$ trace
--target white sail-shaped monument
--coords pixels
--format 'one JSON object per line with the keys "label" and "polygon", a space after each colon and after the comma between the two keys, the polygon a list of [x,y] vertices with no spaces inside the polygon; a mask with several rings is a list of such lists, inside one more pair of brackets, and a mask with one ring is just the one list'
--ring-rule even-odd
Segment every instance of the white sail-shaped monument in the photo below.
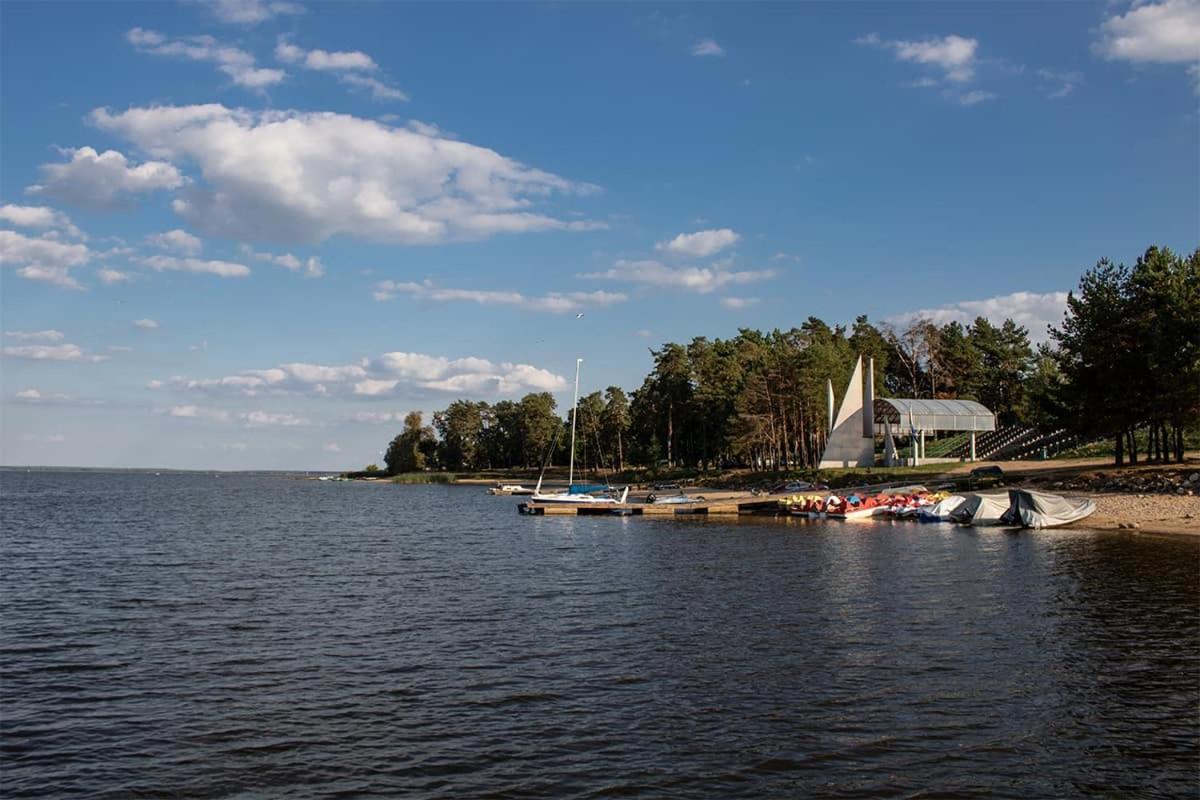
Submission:
{"label": "white sail-shaped monument", "polygon": [[863,374],[863,360],[860,355],[857,362],[831,430],[820,464],[820,468],[866,467],[874,465],[874,424],[873,401],[874,396],[873,359],[870,360],[869,370],[865,378]]}

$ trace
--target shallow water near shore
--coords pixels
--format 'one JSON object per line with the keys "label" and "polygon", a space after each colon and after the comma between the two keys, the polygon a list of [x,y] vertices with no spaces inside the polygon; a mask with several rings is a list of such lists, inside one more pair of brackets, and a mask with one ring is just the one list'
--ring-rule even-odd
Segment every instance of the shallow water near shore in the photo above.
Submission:
{"label": "shallow water near shore", "polygon": [[254,796],[569,797],[979,797],[1195,797],[1200,756],[1200,540],[1078,531],[1017,533],[892,522],[853,524],[796,520],[520,517],[515,498],[488,497],[479,487],[369,485],[257,476],[0,471],[0,719],[0,797]]}

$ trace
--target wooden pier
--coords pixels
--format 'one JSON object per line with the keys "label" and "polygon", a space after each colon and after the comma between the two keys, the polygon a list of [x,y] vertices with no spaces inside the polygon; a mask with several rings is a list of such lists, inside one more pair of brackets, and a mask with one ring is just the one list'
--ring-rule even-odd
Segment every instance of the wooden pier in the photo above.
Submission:
{"label": "wooden pier", "polygon": [[599,503],[521,503],[517,506],[519,513],[526,515],[603,516],[675,516],[698,515],[732,515],[756,513],[776,513],[780,510],[777,496],[758,496],[749,495],[742,497],[723,498],[718,500],[685,503],[625,503],[621,504]]}

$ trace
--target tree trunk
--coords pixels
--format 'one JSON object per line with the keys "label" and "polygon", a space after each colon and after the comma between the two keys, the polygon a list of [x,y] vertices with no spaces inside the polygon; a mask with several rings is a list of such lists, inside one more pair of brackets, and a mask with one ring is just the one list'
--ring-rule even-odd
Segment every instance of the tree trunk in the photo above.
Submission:
{"label": "tree trunk", "polygon": [[1124,465],[1124,432],[1119,432],[1115,438],[1114,457],[1115,455],[1115,465],[1119,467]]}
{"label": "tree trunk", "polygon": [[668,405],[667,436],[667,458],[668,466],[673,467],[673,401]]}
{"label": "tree trunk", "polygon": [[1132,428],[1126,431],[1127,446],[1129,463],[1132,466],[1137,464],[1137,445],[1135,436],[1136,430]]}

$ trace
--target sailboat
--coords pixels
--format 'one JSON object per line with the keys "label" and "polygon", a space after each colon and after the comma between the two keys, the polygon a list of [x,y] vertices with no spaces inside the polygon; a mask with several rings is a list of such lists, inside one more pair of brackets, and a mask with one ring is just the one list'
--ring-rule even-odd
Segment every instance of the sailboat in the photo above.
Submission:
{"label": "sailboat", "polygon": [[533,503],[609,504],[623,504],[628,497],[629,487],[625,487],[619,499],[608,496],[598,496],[582,492],[572,492],[576,433],[576,426],[578,411],[579,383],[580,369],[583,359],[577,357],[574,389],[568,486],[566,491],[543,493],[541,489],[545,470],[544,464],[535,489],[530,499]]}

